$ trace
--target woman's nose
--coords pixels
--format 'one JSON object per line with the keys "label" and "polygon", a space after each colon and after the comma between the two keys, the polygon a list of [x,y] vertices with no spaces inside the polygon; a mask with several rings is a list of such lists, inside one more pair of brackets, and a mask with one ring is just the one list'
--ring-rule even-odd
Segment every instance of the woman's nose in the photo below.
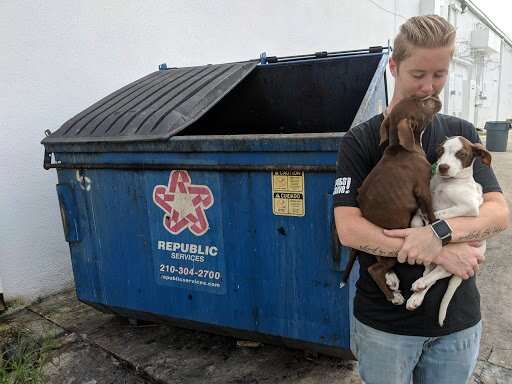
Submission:
{"label": "woman's nose", "polygon": [[433,85],[431,81],[426,81],[421,84],[421,91],[424,95],[425,94],[431,95],[433,91]]}

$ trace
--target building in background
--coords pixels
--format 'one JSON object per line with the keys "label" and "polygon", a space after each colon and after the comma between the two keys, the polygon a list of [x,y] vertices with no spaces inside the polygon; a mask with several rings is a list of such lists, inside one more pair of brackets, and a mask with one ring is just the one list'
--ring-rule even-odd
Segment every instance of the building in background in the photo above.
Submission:
{"label": "building in background", "polygon": [[[444,112],[470,121],[478,128],[483,128],[486,121],[503,120],[512,118],[512,40],[505,35],[491,20],[469,1],[459,0],[440,2],[438,13],[447,18],[457,29],[456,49],[448,83],[445,88],[443,98]],[[432,9],[435,0],[426,0],[421,2],[426,9]]]}
{"label": "building in background", "polygon": [[50,2],[0,1],[0,42],[3,49],[0,61],[0,128],[5,138],[0,141],[0,178],[3,182],[0,192],[0,291],[8,302],[17,299],[29,300],[47,295],[73,283],[68,247],[64,238],[55,188],[57,181],[55,172],[42,169],[43,149],[40,143],[46,129],[54,131],[67,120],[111,92],[157,69],[159,63],[166,62],[171,68],[255,59],[264,51],[273,56],[282,56],[383,46],[393,39],[402,23],[412,15],[437,13],[449,19],[458,29],[457,48],[446,90],[443,95],[444,112],[465,118],[481,128],[486,121],[512,118],[512,42],[469,1],[453,0],[280,0],[240,1],[178,0],[107,2],[100,0],[55,0]]}

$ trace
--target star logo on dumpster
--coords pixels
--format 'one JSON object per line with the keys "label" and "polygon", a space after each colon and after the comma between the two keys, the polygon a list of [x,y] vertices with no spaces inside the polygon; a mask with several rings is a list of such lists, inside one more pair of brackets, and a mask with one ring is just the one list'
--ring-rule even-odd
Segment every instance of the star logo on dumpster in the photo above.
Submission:
{"label": "star logo on dumpster", "polygon": [[205,210],[211,207],[214,201],[213,195],[208,186],[192,184],[190,176],[186,170],[174,170],[170,173],[168,185],[158,185],[153,188],[153,202],[164,211],[163,225],[171,234],[176,235],[180,233],[188,227],[195,236],[200,236],[206,233],[210,227],[205,212]]}

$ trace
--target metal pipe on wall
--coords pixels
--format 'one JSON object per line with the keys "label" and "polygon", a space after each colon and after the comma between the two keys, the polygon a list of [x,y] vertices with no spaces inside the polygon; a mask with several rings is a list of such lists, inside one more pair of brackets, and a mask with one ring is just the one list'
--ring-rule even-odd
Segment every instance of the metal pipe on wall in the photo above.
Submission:
{"label": "metal pipe on wall", "polygon": [[[450,90],[451,92],[450,85],[450,81],[448,80],[445,84],[445,86],[443,90],[443,113],[448,114],[449,114],[449,108]],[[456,28],[457,26],[455,21],[454,23],[453,11],[452,6],[448,6],[448,14],[447,16],[448,22],[452,24]],[[451,75],[454,69],[454,65],[452,60],[452,62],[450,62],[450,67],[449,71],[450,75]]]}
{"label": "metal pipe on wall", "polygon": [[6,310],[7,308],[7,307],[4,300],[4,296],[2,283],[1,276],[0,279],[0,313]]}
{"label": "metal pipe on wall", "polygon": [[501,92],[502,82],[503,61],[503,55],[505,47],[505,44],[503,39],[501,39],[500,50],[499,74],[498,83],[497,103],[496,114],[496,121],[500,121],[500,113],[499,115],[500,109]]}

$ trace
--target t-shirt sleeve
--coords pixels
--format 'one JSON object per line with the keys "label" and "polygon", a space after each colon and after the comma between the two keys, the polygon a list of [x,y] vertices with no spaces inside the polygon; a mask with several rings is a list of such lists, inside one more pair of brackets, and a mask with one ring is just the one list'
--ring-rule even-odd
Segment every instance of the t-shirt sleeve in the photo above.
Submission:
{"label": "t-shirt sleeve", "polygon": [[333,203],[335,207],[340,206],[358,207],[357,198],[357,192],[369,171],[369,161],[367,147],[365,150],[364,146],[354,133],[354,128],[342,137],[338,151],[336,167],[336,179],[334,184],[333,197]]}
{"label": "t-shirt sleeve", "polygon": [[[477,157],[474,163],[473,168],[473,174],[475,181],[479,183],[482,187],[483,193],[492,192],[502,192],[502,190],[492,168],[492,160],[490,167],[482,163],[480,157]],[[463,130],[464,130],[463,135],[469,140],[473,143],[481,143],[480,138],[474,126],[470,123],[465,121],[464,123]]]}

